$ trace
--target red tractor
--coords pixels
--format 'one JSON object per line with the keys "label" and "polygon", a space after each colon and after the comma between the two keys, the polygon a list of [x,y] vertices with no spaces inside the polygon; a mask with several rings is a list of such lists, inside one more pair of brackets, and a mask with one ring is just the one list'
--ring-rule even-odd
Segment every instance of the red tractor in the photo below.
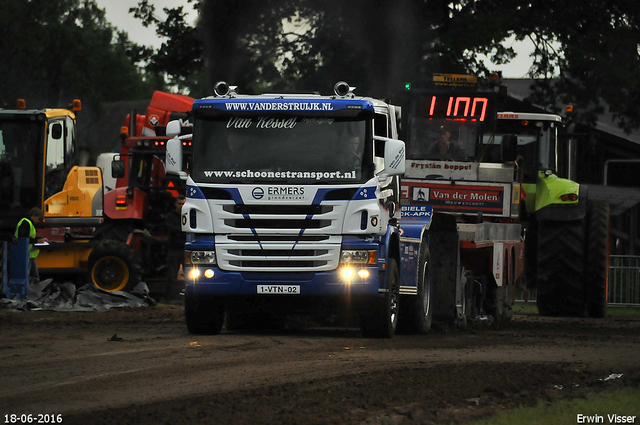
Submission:
{"label": "red tractor", "polygon": [[[130,290],[140,281],[146,282],[152,294],[176,293],[180,288],[167,288],[167,246],[168,230],[165,220],[166,216],[174,207],[175,197],[184,193],[184,183],[179,178],[165,173],[165,162],[166,143],[170,138],[165,135],[165,126],[170,120],[183,119],[186,125],[186,112],[190,110],[194,99],[181,95],[155,92],[145,115],[137,115],[134,110],[127,118],[128,125],[122,128],[122,146],[119,154],[102,154],[107,157],[112,156],[110,169],[103,170],[107,181],[109,174],[116,182],[112,189],[105,187],[104,202],[104,224],[97,230],[96,243],[89,257],[88,266],[90,279],[97,287],[109,291]],[[191,153],[191,140],[183,140],[183,170],[188,171]]]}

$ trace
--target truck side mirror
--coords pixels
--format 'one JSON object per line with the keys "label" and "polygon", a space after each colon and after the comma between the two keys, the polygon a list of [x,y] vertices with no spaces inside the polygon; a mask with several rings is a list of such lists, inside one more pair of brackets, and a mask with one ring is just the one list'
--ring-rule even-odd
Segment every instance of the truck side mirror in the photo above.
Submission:
{"label": "truck side mirror", "polygon": [[117,179],[125,177],[125,164],[123,160],[113,160],[111,164],[111,173],[112,177]]}
{"label": "truck side mirror", "polygon": [[181,125],[180,120],[171,120],[167,125],[165,130],[166,136],[172,137],[179,136],[181,133],[182,126]]}
{"label": "truck side mirror", "polygon": [[512,134],[507,135],[503,135],[501,140],[502,154],[502,161],[515,161],[518,155],[517,148],[517,136]]}
{"label": "truck side mirror", "polygon": [[404,174],[405,170],[406,151],[404,142],[400,140],[384,138],[375,135],[375,140],[384,140],[385,144],[384,153],[385,151],[384,165],[385,163],[384,173],[388,176],[398,176]]}
{"label": "truck side mirror", "polygon": [[[183,180],[187,180],[187,173],[182,170],[183,158],[182,141],[176,137],[172,139],[168,140],[166,146],[165,169],[166,174],[178,175]],[[171,121],[167,127],[167,132],[170,130],[169,125],[174,122],[178,122],[178,128],[180,128],[179,121]]]}

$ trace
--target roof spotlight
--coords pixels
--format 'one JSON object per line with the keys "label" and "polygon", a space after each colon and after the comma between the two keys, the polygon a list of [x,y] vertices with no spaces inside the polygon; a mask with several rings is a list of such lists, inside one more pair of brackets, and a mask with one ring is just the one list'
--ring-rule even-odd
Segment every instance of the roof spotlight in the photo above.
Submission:
{"label": "roof spotlight", "polygon": [[214,92],[216,96],[224,96],[228,95],[230,90],[230,86],[225,82],[224,81],[220,81],[215,84],[214,88]]}
{"label": "roof spotlight", "polygon": [[343,81],[339,81],[339,82],[335,84],[334,89],[335,94],[338,96],[344,97],[350,95],[348,94],[352,94],[352,91],[356,88],[354,87],[350,87],[347,83]]}

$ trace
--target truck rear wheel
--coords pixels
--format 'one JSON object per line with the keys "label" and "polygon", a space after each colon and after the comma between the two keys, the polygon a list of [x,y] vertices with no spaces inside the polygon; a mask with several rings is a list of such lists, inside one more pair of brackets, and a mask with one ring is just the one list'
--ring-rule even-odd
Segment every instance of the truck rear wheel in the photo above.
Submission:
{"label": "truck rear wheel", "polygon": [[222,300],[214,299],[201,300],[188,295],[185,299],[185,320],[189,334],[208,335],[216,335],[220,333],[224,324],[225,310],[224,302]]}
{"label": "truck rear wheel", "polygon": [[94,247],[89,255],[88,262],[89,276],[92,283],[97,287],[103,290],[111,292],[116,291],[131,291],[135,285],[140,282],[142,274],[142,265],[139,257],[135,251],[128,245],[118,241],[112,240],[103,240]]}
{"label": "truck rear wheel", "polygon": [[609,220],[610,210],[609,206],[606,202],[596,201],[589,201],[587,205],[588,210],[588,223],[586,277],[585,275],[587,311],[590,317],[604,318],[606,314],[608,285],[609,231]]}
{"label": "truck rear wheel", "polygon": [[392,338],[396,330],[398,321],[399,303],[399,273],[397,263],[393,258],[388,261],[387,280],[387,291],[382,298],[377,298],[369,305],[364,306],[360,318],[360,325],[363,336],[369,338]]}
{"label": "truck rear wheel", "polygon": [[418,283],[417,296],[408,296],[402,299],[402,313],[399,318],[398,329],[402,328],[402,333],[407,333],[428,334],[431,330],[433,310],[431,302],[432,292],[432,277],[430,271],[431,262],[429,249],[427,244],[422,242],[419,257]]}
{"label": "truck rear wheel", "polygon": [[572,221],[542,221],[538,223],[537,235],[538,239],[536,267],[537,273],[537,302],[539,313],[546,316],[561,315],[584,316],[585,310],[584,270],[586,239],[585,219]]}

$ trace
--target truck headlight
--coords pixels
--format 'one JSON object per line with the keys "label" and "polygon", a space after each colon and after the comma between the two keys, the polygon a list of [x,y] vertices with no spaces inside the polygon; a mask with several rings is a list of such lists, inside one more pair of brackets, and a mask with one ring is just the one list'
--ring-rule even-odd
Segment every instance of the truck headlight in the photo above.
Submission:
{"label": "truck headlight", "polygon": [[377,259],[377,250],[344,250],[341,253],[340,264],[375,264]]}
{"label": "truck headlight", "polygon": [[190,260],[191,258],[191,264],[198,264],[217,265],[215,251],[191,251]]}

